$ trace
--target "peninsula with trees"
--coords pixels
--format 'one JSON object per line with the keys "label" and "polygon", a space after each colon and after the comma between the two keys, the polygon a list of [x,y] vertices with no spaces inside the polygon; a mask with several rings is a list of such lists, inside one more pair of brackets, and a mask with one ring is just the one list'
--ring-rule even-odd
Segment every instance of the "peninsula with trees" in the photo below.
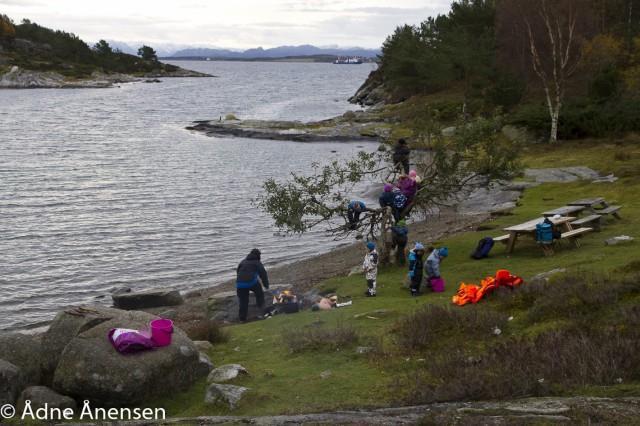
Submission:
{"label": "peninsula with trees", "polygon": [[101,40],[93,46],[90,46],[74,34],[63,31],[50,29],[25,19],[19,24],[15,24],[7,15],[0,15],[0,88],[58,88],[81,87],[110,87],[115,83],[138,81],[163,77],[211,77],[208,75],[160,62],[153,48],[145,45],[140,47],[137,56],[124,53],[112,48],[106,41]]}

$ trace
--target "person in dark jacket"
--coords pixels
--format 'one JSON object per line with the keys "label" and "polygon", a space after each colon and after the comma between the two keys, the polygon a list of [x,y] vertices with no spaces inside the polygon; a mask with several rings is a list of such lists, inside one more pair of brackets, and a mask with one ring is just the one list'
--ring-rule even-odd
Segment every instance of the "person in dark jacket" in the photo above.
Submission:
{"label": "person in dark jacket", "polygon": [[411,250],[409,254],[409,276],[411,284],[410,283],[411,296],[418,296],[420,291],[420,287],[423,277],[423,257],[425,252],[423,244],[416,242],[414,249]]}
{"label": "person in dark jacket", "polygon": [[404,220],[400,220],[397,224],[391,227],[392,239],[392,249],[396,249],[396,265],[405,265],[405,249],[407,245],[408,241],[408,228],[406,223]]}
{"label": "person in dark jacket", "polygon": [[392,159],[395,167],[400,173],[408,174],[410,170],[409,171],[410,150],[405,139],[400,138],[394,147]]}
{"label": "person in dark jacket", "polygon": [[381,207],[389,207],[393,208],[395,195],[393,192],[394,186],[389,183],[384,183],[383,191],[379,198],[379,203]]}
{"label": "person in dark jacket", "polygon": [[356,229],[360,220],[361,213],[367,210],[366,206],[364,202],[360,201],[353,200],[348,204],[347,215],[348,220],[349,224],[349,228],[352,230]]}
{"label": "person in dark jacket", "polygon": [[262,287],[269,289],[269,282],[267,273],[263,265],[260,260],[261,252],[257,249],[252,249],[248,256],[240,262],[237,268],[237,277],[236,284],[237,294],[239,301],[239,319],[243,322],[247,320],[250,291],[254,293],[258,307],[264,307],[264,293]]}

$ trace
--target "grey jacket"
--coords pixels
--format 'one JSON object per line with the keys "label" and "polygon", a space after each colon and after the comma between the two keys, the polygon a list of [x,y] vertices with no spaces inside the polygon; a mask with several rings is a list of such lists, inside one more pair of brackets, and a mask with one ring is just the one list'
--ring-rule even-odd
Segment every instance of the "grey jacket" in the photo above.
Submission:
{"label": "grey jacket", "polygon": [[439,251],[436,249],[430,254],[424,264],[424,268],[429,278],[436,277],[440,277],[440,264],[442,259],[439,254]]}

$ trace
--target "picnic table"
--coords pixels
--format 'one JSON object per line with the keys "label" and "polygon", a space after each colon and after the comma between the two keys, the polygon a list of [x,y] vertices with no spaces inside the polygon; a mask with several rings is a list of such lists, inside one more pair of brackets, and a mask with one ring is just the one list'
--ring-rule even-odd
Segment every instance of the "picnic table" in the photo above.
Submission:
{"label": "picnic table", "polygon": [[586,208],[590,210],[594,213],[596,212],[596,206],[601,206],[598,208],[606,208],[609,206],[603,197],[596,197],[594,198],[588,198],[572,201],[574,202],[567,203],[567,206],[581,206]]}
{"label": "picnic table", "polygon": [[[609,205],[603,197],[596,197],[594,198],[589,198],[578,200],[568,203],[568,206],[580,206],[590,210],[589,211],[593,214],[589,217],[593,221],[597,220],[596,215],[602,216],[611,214],[613,216],[618,219],[621,219],[618,212],[622,206],[616,205],[613,206]],[[587,219],[586,222],[590,222]]]}
{"label": "picnic table", "polygon": [[542,215],[545,217],[550,217],[558,215],[561,216],[567,216],[579,213],[586,209],[588,207],[581,205],[569,205],[543,212]]}
{"label": "picnic table", "polygon": [[[507,253],[512,253],[515,247],[517,240],[520,235],[531,235],[535,237],[536,225],[545,220],[545,216],[516,225],[505,228],[503,230],[509,232],[509,235],[507,245]],[[549,218],[553,225],[561,227],[566,234],[574,231],[570,222],[577,218],[568,216],[563,216],[559,218]]]}

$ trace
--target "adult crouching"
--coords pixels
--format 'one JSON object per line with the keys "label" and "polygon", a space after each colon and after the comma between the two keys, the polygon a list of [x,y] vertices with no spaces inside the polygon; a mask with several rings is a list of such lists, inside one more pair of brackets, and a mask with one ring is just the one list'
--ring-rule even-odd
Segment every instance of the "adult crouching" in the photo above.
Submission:
{"label": "adult crouching", "polygon": [[250,291],[254,293],[257,306],[261,308],[264,307],[264,293],[262,287],[269,289],[268,275],[260,259],[262,253],[257,249],[253,249],[245,259],[241,261],[237,268],[237,277],[236,284],[237,294],[239,301],[239,319],[242,323],[247,320]]}

